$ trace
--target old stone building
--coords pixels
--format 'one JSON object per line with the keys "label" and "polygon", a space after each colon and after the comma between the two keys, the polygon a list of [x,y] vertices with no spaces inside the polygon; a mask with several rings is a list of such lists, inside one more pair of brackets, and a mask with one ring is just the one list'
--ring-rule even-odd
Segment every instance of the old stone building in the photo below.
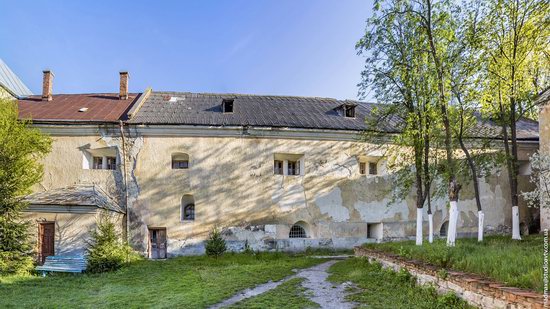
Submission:
{"label": "old stone building", "polygon": [[[84,212],[97,218],[100,213],[111,213],[128,234],[132,246],[153,259],[174,255],[203,253],[203,241],[214,227],[220,228],[232,249],[241,251],[246,243],[256,250],[294,250],[309,247],[346,248],[367,242],[414,237],[416,209],[413,191],[406,199],[390,203],[391,190],[396,186],[381,144],[363,142],[358,138],[366,127],[364,121],[376,104],[355,101],[305,97],[167,92],[148,89],[140,93],[128,93],[128,73],[121,72],[120,93],[52,95],[53,73],[45,71],[43,95],[19,98],[20,118],[33,118],[34,125],[54,137],[53,151],[44,159],[45,175],[41,183],[35,187],[36,193],[28,197],[31,204],[26,216],[37,224],[54,223],[54,253],[82,252],[81,242],[88,235],[77,231],[88,230],[94,226],[77,223]],[[487,233],[508,231],[511,224],[509,188],[505,171],[496,171],[480,181]],[[460,200],[459,235],[475,234],[477,227],[477,213],[472,188],[464,187]],[[521,160],[525,161],[539,147],[537,122],[526,120],[520,126]],[[435,230],[445,234],[448,216],[445,197],[433,200]],[[397,133],[396,123],[379,123],[379,129],[387,134]],[[492,134],[493,123],[480,123],[480,134]],[[74,202],[74,192],[86,191],[89,198]],[[527,226],[531,217],[522,203],[521,216]],[[520,176],[522,188],[529,189],[528,175]],[[44,237],[37,232],[39,253]],[[60,227],[72,223],[74,227],[60,232]],[[50,215],[64,208],[63,216]]]}

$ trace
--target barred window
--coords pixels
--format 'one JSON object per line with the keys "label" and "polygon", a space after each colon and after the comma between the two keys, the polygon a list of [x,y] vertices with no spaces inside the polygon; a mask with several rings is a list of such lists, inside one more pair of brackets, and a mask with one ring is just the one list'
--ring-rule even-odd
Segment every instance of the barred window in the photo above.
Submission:
{"label": "barred window", "polygon": [[112,170],[116,170],[116,157],[106,157],[107,167],[106,169]]}
{"label": "barred window", "polygon": [[289,238],[307,238],[307,236],[305,230],[302,226],[297,225],[293,225],[290,230],[289,234]]}

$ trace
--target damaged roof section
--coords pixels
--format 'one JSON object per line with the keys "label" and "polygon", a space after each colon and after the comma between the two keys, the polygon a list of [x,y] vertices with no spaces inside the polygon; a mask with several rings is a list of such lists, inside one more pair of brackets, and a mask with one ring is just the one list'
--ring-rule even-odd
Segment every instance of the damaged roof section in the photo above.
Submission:
{"label": "damaged roof section", "polygon": [[94,207],[102,209],[122,213],[126,213],[118,204],[118,203],[99,187],[94,185],[72,185],[74,186],[63,187],[35,193],[28,195],[23,200],[33,206],[83,206]]}
{"label": "damaged roof section", "polygon": [[93,94],[63,94],[53,95],[51,101],[44,101],[41,96],[32,96],[18,100],[19,108],[19,117],[22,119],[31,119],[35,122],[116,122],[126,119],[126,114],[131,107],[133,102],[140,97],[140,93],[133,93],[129,94],[128,99],[119,99],[119,93],[95,93]]}

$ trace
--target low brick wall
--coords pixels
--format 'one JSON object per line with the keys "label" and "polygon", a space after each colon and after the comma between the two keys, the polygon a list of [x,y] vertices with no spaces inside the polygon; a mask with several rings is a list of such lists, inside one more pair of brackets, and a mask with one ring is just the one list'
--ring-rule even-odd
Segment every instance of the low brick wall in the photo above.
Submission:
{"label": "low brick wall", "polygon": [[441,268],[416,260],[412,260],[401,257],[397,255],[360,247],[355,247],[355,255],[361,257],[365,257],[372,261],[380,262],[384,268],[390,268],[397,271],[403,268],[407,269],[410,273],[416,277],[419,284],[431,284],[441,293],[448,292],[452,292],[472,305],[482,308],[507,308],[514,309],[533,308],[540,309],[545,308],[543,295],[530,290],[508,287],[474,274],[452,271],[448,270],[445,279],[438,276]]}

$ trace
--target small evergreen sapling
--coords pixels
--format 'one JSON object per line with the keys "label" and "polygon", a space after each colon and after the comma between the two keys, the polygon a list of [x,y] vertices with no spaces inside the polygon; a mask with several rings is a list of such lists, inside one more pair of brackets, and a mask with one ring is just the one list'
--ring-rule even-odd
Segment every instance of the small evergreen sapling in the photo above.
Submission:
{"label": "small evergreen sapling", "polygon": [[218,257],[224,254],[227,249],[226,243],[222,236],[220,231],[216,228],[214,228],[210,234],[208,240],[207,240],[205,245],[206,253],[208,256]]}

